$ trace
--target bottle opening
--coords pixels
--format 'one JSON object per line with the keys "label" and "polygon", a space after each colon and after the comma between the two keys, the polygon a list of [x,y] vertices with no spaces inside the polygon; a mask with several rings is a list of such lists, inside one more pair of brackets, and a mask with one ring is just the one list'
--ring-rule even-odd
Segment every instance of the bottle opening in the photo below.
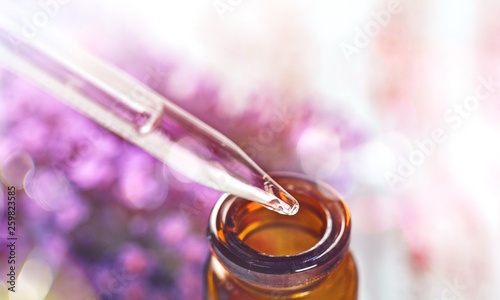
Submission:
{"label": "bottle opening", "polygon": [[292,216],[281,215],[264,208],[257,203],[245,201],[235,213],[234,220],[234,230],[240,240],[247,246],[260,253],[271,256],[285,256],[296,255],[311,249],[319,243],[325,234],[328,222],[327,217],[327,213],[319,204],[315,199],[300,199],[301,208],[296,215]]}
{"label": "bottle opening", "polygon": [[225,195],[216,203],[210,217],[208,233],[212,255],[207,266],[207,290],[221,299],[356,299],[356,272],[354,263],[348,250],[349,246],[351,224],[349,211],[338,193],[325,183],[301,175],[285,173],[271,175],[275,181],[300,202],[300,208],[294,216],[281,215],[267,209],[258,203],[250,201],[234,195]]}
{"label": "bottle opening", "polygon": [[286,174],[273,174],[273,179],[299,201],[301,207],[296,215],[290,216],[277,214],[263,207],[259,204],[233,195],[225,195],[215,205],[210,218],[208,233],[213,254],[225,268],[235,275],[255,284],[263,283],[267,285],[286,286],[308,282],[326,270],[333,268],[344,256],[348,249],[350,237],[350,216],[347,207],[337,192],[326,184],[301,175],[292,175]]}

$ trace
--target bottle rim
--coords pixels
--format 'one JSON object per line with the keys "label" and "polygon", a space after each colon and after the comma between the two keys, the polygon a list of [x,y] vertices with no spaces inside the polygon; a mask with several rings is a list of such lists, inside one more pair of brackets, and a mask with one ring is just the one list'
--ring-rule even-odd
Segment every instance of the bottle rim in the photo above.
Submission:
{"label": "bottle rim", "polygon": [[[208,230],[208,237],[211,243],[211,251],[223,266],[232,274],[243,280],[258,285],[263,284],[278,287],[286,287],[303,284],[321,278],[340,262],[349,249],[351,223],[349,210],[340,195],[328,184],[305,175],[286,172],[270,174],[283,188],[293,187],[292,194],[301,202],[304,193],[312,194],[325,214],[320,214],[326,224],[323,235],[315,245],[304,251],[296,254],[279,256],[260,252],[252,248],[239,238],[238,233],[233,231],[227,232],[221,229],[233,221],[231,217],[247,203],[244,199],[233,195],[225,194],[218,201],[211,212]],[[300,209],[308,209],[307,205],[301,205]]]}

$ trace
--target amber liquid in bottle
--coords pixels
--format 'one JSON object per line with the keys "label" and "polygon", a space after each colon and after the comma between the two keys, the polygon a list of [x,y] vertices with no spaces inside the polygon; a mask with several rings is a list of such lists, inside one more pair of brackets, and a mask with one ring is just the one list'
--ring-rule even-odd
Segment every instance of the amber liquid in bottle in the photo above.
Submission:
{"label": "amber liquid in bottle", "polygon": [[268,210],[257,203],[248,201],[231,195],[223,196],[215,206],[211,216],[208,232],[212,254],[207,263],[205,298],[213,300],[218,299],[237,300],[256,299],[313,299],[344,300],[357,299],[357,275],[355,263],[349,250],[350,230],[350,215],[346,205],[337,193],[328,185],[297,175],[284,175],[272,176],[300,202],[300,209],[295,216],[284,216]]}

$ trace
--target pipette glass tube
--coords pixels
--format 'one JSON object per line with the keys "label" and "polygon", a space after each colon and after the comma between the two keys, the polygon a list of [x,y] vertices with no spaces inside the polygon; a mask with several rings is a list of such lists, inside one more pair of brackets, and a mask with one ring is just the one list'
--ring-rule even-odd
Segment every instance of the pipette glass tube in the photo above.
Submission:
{"label": "pipette glass tube", "polygon": [[[298,202],[265,172],[242,150],[232,141],[200,120],[115,67],[87,53],[69,41],[67,36],[57,38],[53,31],[45,30],[29,41],[24,40],[16,29],[23,28],[7,16],[0,16],[0,66],[34,83],[71,107],[118,135],[142,148],[158,159],[194,181],[214,189],[258,202],[267,208],[282,214],[289,215],[295,214],[299,207]],[[11,43],[14,37],[20,43]]]}

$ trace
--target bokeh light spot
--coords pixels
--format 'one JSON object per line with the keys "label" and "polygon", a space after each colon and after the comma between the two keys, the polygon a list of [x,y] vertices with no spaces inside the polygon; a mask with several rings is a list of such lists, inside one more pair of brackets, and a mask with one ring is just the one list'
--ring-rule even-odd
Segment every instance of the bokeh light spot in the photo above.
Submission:
{"label": "bokeh light spot", "polygon": [[189,232],[189,229],[184,219],[179,215],[171,215],[173,216],[166,217],[158,224],[157,231],[160,238],[165,244],[174,247],[180,245],[186,236]]}
{"label": "bokeh light spot", "polygon": [[37,170],[30,178],[30,180],[26,182],[25,187],[26,193],[39,205],[46,210],[51,211],[60,209],[64,206],[70,204],[73,197],[73,191],[66,178],[62,172],[55,169],[46,168]]}
{"label": "bokeh light spot", "polygon": [[0,219],[2,218],[6,205],[5,200],[6,200],[4,195],[6,195],[5,191],[3,187],[4,186],[0,184]]}
{"label": "bokeh light spot", "polygon": [[10,293],[10,300],[41,300],[45,298],[52,285],[53,275],[51,268],[45,261],[39,259],[31,258],[27,260],[22,268],[18,278],[16,293]]}
{"label": "bokeh light spot", "polygon": [[168,192],[168,185],[164,182],[163,177],[145,173],[138,170],[139,171],[127,173],[121,176],[120,187],[121,195],[127,202],[130,205],[134,208],[143,209],[154,209],[159,207],[166,199]]}
{"label": "bokeh light spot", "polygon": [[334,132],[330,130],[319,128],[310,128],[303,132],[297,144],[296,150],[303,169],[306,173],[321,179],[327,179],[332,176],[339,166],[341,161],[341,146],[339,136]]}
{"label": "bokeh light spot", "polygon": [[24,181],[26,177],[35,167],[33,160],[29,154],[23,151],[21,151],[10,154],[1,165],[1,178],[4,184],[8,186],[14,186],[18,189],[23,189]]}

